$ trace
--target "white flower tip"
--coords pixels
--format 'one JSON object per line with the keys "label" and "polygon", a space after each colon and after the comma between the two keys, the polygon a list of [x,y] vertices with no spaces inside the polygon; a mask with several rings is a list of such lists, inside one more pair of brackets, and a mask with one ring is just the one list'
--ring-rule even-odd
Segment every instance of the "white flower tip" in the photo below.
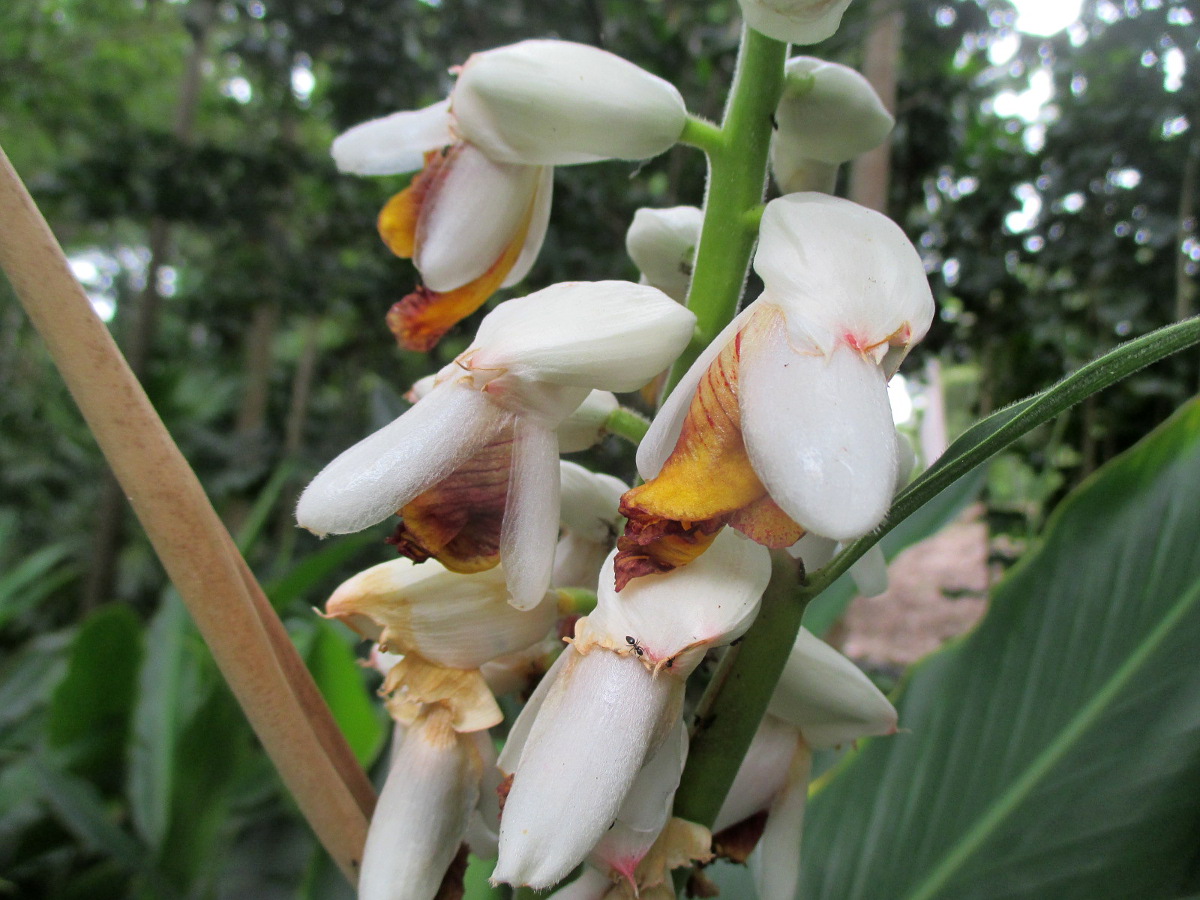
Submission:
{"label": "white flower tip", "polygon": [[359,124],[346,131],[332,142],[331,154],[338,169],[343,172],[361,175],[387,175],[415,171],[423,167],[423,153],[451,143],[453,139],[449,130],[450,119],[447,100],[421,110],[400,112]]}
{"label": "white flower tip", "polygon": [[774,39],[800,45],[808,45],[818,43],[832,36],[836,31],[850,0],[739,0],[747,24],[753,29]]}
{"label": "white flower tip", "polygon": [[837,166],[883,143],[892,129],[894,120],[867,79],[852,68],[812,57],[800,56],[787,61],[787,84],[776,112],[778,129],[773,137],[772,159],[779,155],[803,157]]}
{"label": "white flower tip", "polygon": [[558,165],[591,162],[609,158],[642,159],[660,154],[677,142],[686,122],[686,105],[674,86],[612,53],[590,46],[560,40],[529,40],[473,55],[462,68],[452,96],[457,127],[464,137],[496,160],[531,165]]}
{"label": "white flower tip", "polygon": [[897,729],[897,712],[889,701],[855,664],[805,629],[801,629],[769,706],[770,713],[799,728],[810,748],[821,749],[842,745],[866,736],[894,734]]}

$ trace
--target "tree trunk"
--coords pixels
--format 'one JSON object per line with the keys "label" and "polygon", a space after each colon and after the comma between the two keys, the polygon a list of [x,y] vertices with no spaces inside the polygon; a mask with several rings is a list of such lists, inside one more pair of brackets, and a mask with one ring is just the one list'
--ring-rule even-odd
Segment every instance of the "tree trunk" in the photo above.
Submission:
{"label": "tree trunk", "polygon": [[[236,450],[235,465],[253,467],[263,463],[262,456],[266,447],[267,415],[270,390],[270,378],[273,366],[272,346],[280,311],[277,303],[270,302],[258,305],[255,309],[243,342],[243,370],[245,379],[234,431],[234,439]],[[251,506],[249,498],[242,496],[229,503],[224,516],[226,525],[231,534],[238,535]]]}
{"label": "tree trunk", "polygon": [[[157,330],[157,324],[162,298],[159,288],[160,273],[169,256],[171,243],[170,224],[162,215],[152,217],[147,241],[150,254],[145,284],[133,307],[122,320],[129,319],[128,331],[123,334],[123,351],[135,376],[143,383]],[[124,494],[111,472],[106,470],[97,509],[97,520],[82,601],[83,613],[111,599],[114,593],[118,555],[123,542],[127,509]],[[194,42],[185,64],[173,125],[173,135],[181,143],[188,143],[192,138],[208,38],[216,8],[207,0],[200,0],[187,7],[185,22]]]}
{"label": "tree trunk", "polygon": [[[903,31],[904,15],[900,0],[872,0],[868,15],[870,23],[864,47],[863,74],[876,91],[886,108],[894,115],[896,110],[897,76]],[[849,198],[862,205],[886,214],[888,205],[891,148],[889,139],[880,146],[856,158],[851,166],[849,189]]]}

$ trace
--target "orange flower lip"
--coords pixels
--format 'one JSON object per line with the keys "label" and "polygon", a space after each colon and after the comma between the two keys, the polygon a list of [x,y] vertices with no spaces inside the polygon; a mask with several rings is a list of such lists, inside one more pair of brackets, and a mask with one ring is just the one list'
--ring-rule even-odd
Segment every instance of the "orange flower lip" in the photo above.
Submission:
{"label": "orange flower lip", "polygon": [[[511,232],[501,238],[504,248],[479,274],[460,281],[458,285],[444,291],[421,286],[392,306],[387,316],[387,324],[403,348],[425,353],[433,348],[450,328],[480,308],[511,276],[531,242],[539,246],[549,208],[549,182],[539,173],[518,174],[512,185],[506,182],[517,167],[480,166],[478,150],[459,142],[446,150],[427,153],[425,168],[415,176],[410,185],[390,200],[380,213],[378,225],[383,242],[399,257],[414,259],[418,266],[436,250],[439,274],[445,267],[447,258],[460,257],[467,271],[477,271],[476,246],[481,240],[485,246],[494,245],[501,222],[490,226],[486,218],[476,227],[467,220],[458,224],[473,231],[472,236],[446,232],[441,211],[467,200],[462,195],[467,189],[485,194],[503,184],[508,203],[514,202],[511,192],[519,184],[531,187],[524,201],[524,211],[513,220]],[[471,166],[462,179],[453,176],[463,165]],[[488,178],[507,179],[490,188]],[[442,248],[451,241],[456,246]],[[439,284],[446,275],[438,274]]]}
{"label": "orange flower lip", "polygon": [[675,448],[656,477],[624,494],[619,511],[629,519],[624,535],[619,540],[616,567],[616,589],[621,590],[632,578],[664,572],[689,563],[708,548],[721,528],[728,524],[766,546],[780,548],[793,545],[805,532],[773,502],[752,466],[742,434],[738,371],[743,343],[753,343],[760,332],[777,324],[778,313],[755,317],[722,350],[701,379],[690,404]]}

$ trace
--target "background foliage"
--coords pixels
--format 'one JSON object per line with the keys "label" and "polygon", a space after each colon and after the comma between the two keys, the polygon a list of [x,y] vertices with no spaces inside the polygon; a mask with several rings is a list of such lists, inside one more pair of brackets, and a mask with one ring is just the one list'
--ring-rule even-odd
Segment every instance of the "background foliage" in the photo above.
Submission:
{"label": "background foliage", "polygon": [[[375,212],[404,179],[354,179],[334,173],[327,147],[338,130],[363,119],[440,100],[450,85],[448,69],[475,50],[529,37],[553,36],[602,45],[675,82],[696,114],[719,117],[739,38],[736,3],[620,0],[402,2],[319,0],[21,0],[0,5],[0,143],[29,184],[170,429],[249,555],[365,764],[376,757],[385,735],[347,638],[308,611],[343,574],[379,557],[378,533],[323,546],[291,525],[295,492],[327,459],[404,408],[403,391],[432,364],[392,347],[381,317],[416,281],[410,264],[389,256],[373,234]],[[5,284],[0,285],[0,837],[0,891],[16,896],[334,896],[339,884],[290,808],[111,482],[96,449]],[[960,423],[1035,391],[1120,341],[1194,312],[1200,244],[1195,235],[1200,14],[1190,2],[1085,2],[1081,23],[1047,40],[1014,32],[1014,12],[1003,0],[906,1],[890,209],[925,254],[942,314],[925,345],[959,381],[951,414]],[[994,470],[989,485],[995,524],[1032,537],[1060,495],[1169,415],[1196,388],[1200,367],[1193,352],[1148,369],[1032,436]],[[623,252],[623,233],[636,207],[700,202],[704,175],[700,154],[680,148],[647,163],[560,168],[548,245],[520,292],[564,279],[636,277]],[[875,6],[856,3],[836,36],[813,52],[858,66]],[[1052,86],[1052,97],[1025,118],[1007,113],[1028,84]],[[627,450],[605,444],[592,461],[620,474],[632,472]],[[439,362],[455,355],[478,319],[462,324],[437,352]]]}

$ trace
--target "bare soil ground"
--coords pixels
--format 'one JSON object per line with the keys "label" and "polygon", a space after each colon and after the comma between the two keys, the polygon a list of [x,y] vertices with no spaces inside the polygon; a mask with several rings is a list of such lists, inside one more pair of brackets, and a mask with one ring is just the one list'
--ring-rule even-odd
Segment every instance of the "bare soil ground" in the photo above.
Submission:
{"label": "bare soil ground", "polygon": [[938,534],[900,554],[889,567],[889,590],[874,598],[857,597],[847,611],[840,634],[843,653],[869,666],[903,667],[942,645],[945,641],[970,629],[985,611],[988,580],[988,535],[978,505],[967,510],[961,518]]}

